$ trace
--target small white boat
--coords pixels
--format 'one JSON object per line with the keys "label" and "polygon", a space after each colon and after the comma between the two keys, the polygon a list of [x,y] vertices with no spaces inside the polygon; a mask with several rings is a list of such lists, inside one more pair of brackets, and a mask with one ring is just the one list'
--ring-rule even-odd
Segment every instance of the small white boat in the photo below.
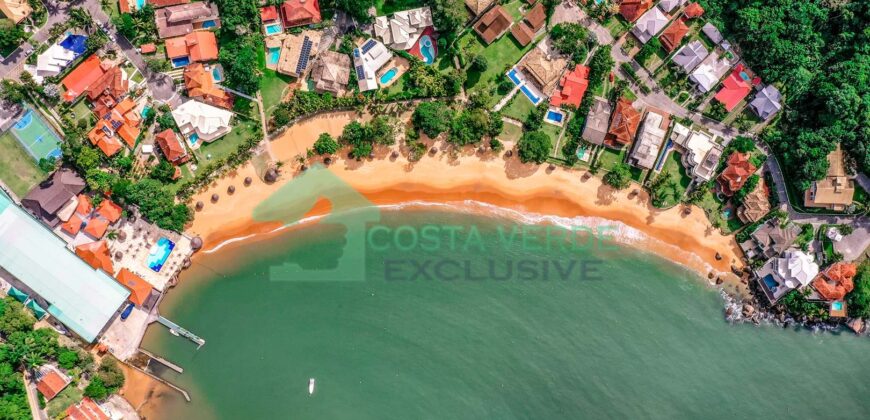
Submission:
{"label": "small white boat", "polygon": [[315,389],[315,379],[310,377],[308,385],[308,389],[309,395],[313,394]]}

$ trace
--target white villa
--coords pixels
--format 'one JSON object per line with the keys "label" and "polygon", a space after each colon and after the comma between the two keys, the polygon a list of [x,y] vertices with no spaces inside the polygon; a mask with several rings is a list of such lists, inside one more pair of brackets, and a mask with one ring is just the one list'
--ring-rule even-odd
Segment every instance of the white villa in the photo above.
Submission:
{"label": "white villa", "polygon": [[378,88],[377,71],[387,63],[392,58],[392,54],[383,43],[371,38],[369,38],[362,46],[354,49],[353,54],[354,65],[360,91],[364,91],[373,90]]}
{"label": "white villa", "polygon": [[819,273],[819,266],[814,262],[813,257],[799,250],[785,251],[781,257],[777,258],[775,266],[777,275],[782,279],[784,284],[790,289],[801,288],[809,284]]}
{"label": "white villa", "polygon": [[669,19],[658,7],[652,8],[640,17],[635,25],[630,31],[644,44],[660,32],[667,26]]}
{"label": "white villa", "polygon": [[426,28],[433,25],[432,13],[429,7],[423,7],[419,8],[397,12],[390,18],[386,16],[379,16],[375,18],[374,27],[374,35],[391,48],[399,50],[408,50],[416,43]]}
{"label": "white villa", "polygon": [[692,177],[701,182],[709,181],[715,173],[721,156],[723,152],[723,146],[715,141],[714,137],[704,132],[698,131],[691,131],[686,127],[678,123],[675,126],[671,135],[671,140],[685,150],[682,157],[682,161],[687,170]]}
{"label": "white villa", "polygon": [[200,144],[199,140],[211,142],[229,133],[232,130],[230,124],[233,113],[230,111],[200,102],[195,100],[188,100],[172,111],[172,115],[182,134],[188,139],[188,143],[192,148],[196,148]]}
{"label": "white villa", "polygon": [[629,160],[634,166],[645,169],[652,169],[655,163],[658,153],[665,138],[669,122],[665,116],[659,113],[649,110],[643,123],[631,154]]}
{"label": "white villa", "polygon": [[698,90],[702,93],[709,92],[729,70],[731,68],[731,64],[726,58],[722,57],[717,53],[713,52],[706,57],[703,61],[689,76],[689,80],[695,84]]}

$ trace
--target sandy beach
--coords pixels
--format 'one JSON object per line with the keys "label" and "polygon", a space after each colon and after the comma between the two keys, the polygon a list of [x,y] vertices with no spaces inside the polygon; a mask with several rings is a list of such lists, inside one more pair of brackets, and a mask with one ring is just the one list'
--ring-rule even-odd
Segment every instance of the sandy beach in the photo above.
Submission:
{"label": "sandy beach", "polygon": [[[706,277],[711,271],[720,276],[737,292],[743,287],[729,269],[732,264],[742,266],[739,249],[731,236],[724,236],[711,226],[701,208],[695,208],[686,216],[680,206],[664,211],[651,207],[648,194],[637,186],[619,192],[603,184],[598,176],[584,176],[585,171],[556,168],[551,171],[547,165],[525,165],[515,159],[488,153],[480,156],[472,148],[454,157],[444,150],[411,164],[402,154],[394,160],[386,148],[376,152],[377,158],[360,162],[346,159],[346,152],[340,153],[328,168],[377,206],[389,206],[410,203],[446,203],[462,211],[494,211],[481,203],[504,209],[507,214],[557,216],[563,218],[596,218],[620,223],[630,228],[622,242],[659,255],[691,268]],[[202,201],[205,205],[186,232],[204,238],[206,252],[235,238],[265,235],[281,226],[277,223],[255,223],[251,217],[253,209],[298,173],[297,156],[303,155],[323,131],[338,137],[346,123],[355,119],[366,119],[351,111],[323,115],[296,124],[271,143],[273,155],[285,163],[281,179],[273,184],[262,183],[256,175],[253,164],[245,165],[213,183],[208,189],[194,196],[192,202]],[[328,206],[318,205],[308,215],[319,215],[329,210]],[[242,181],[247,176],[255,180],[251,186],[244,187]],[[217,204],[210,201],[212,194],[220,195]],[[228,186],[236,186],[235,194],[227,194]],[[630,196],[633,189],[641,190],[638,195]],[[228,246],[238,246],[244,241],[237,241]],[[435,142],[435,147],[443,147],[443,142]],[[399,115],[406,121],[410,114]],[[716,260],[717,252],[723,258]],[[639,231],[644,235],[630,234]]]}

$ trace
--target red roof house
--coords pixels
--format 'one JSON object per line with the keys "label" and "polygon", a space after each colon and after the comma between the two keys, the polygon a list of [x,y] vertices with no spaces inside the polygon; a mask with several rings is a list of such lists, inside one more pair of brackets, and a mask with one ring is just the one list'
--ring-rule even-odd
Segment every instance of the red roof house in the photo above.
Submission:
{"label": "red roof house", "polygon": [[181,164],[187,161],[189,158],[187,151],[181,142],[177,134],[171,129],[167,129],[156,135],[156,140],[163,153],[167,160],[175,164]]}
{"label": "red roof house", "polygon": [[151,5],[155,8],[160,8],[170,6],[190,3],[191,0],[147,0],[147,3]]}
{"label": "red roof house", "polygon": [[95,55],[91,55],[65,77],[61,82],[66,90],[63,95],[64,100],[71,102],[87,90],[89,86],[101,78],[105,71],[99,58]]}
{"label": "red roof house", "polygon": [[218,59],[218,47],[216,38],[214,33],[209,31],[196,31],[183,36],[168,39],[165,41],[166,49],[166,53],[169,59],[188,57],[191,62],[209,61]]}
{"label": "red roof house", "polygon": [[45,366],[38,374],[39,378],[37,384],[38,391],[44,396],[47,401],[52,399],[65,388],[69,385],[70,380],[62,375],[55,369],[51,367]]}
{"label": "red roof house", "polygon": [[140,46],[140,52],[143,54],[150,54],[156,52],[156,45],[153,43],[148,43]]}
{"label": "red roof house", "polygon": [[665,29],[659,37],[660,42],[665,49],[670,53],[678,46],[680,45],[684,37],[690,31],[683,18],[678,18],[669,26]]}
{"label": "red roof house", "polygon": [[617,103],[612,119],[608,133],[605,138],[605,144],[611,147],[620,148],[631,143],[635,137],[641,118],[641,113],[636,110],[633,106],[633,102],[625,98],[621,98]]}
{"label": "red roof house", "polygon": [[97,214],[98,214],[110,222],[114,223],[118,221],[122,215],[123,210],[120,206],[116,204],[112,201],[108,199],[104,199],[100,204],[97,209]]}
{"label": "red roof house", "polygon": [[702,6],[698,2],[694,2],[689,5],[684,9],[684,13],[686,17],[692,19],[700,17],[704,14],[704,10]]}
{"label": "red roof house", "polygon": [[812,283],[813,287],[817,290],[819,294],[827,300],[839,300],[844,298],[854,287],[854,278],[857,272],[857,267],[854,263],[838,262],[829,267],[815,278]]}
{"label": "red roof house", "polygon": [[116,278],[118,282],[130,290],[131,293],[128,299],[136,305],[141,307],[147,300],[150,296],[152,291],[152,286],[146,281],[139,276],[125,268],[121,269]]}
{"label": "red roof house", "polygon": [[264,23],[265,23],[277,20],[278,18],[278,11],[275,5],[271,5],[260,8],[261,18]]}
{"label": "red roof house", "polygon": [[113,265],[109,254],[109,250],[106,242],[103,240],[77,246],[75,250],[76,255],[78,256],[92,267],[95,269],[101,269],[107,273],[114,273]]}
{"label": "red roof house", "polygon": [[731,196],[741,188],[747,180],[757,169],[749,160],[750,155],[746,153],[733,152],[728,158],[726,167],[717,179],[723,193],[728,196]]}
{"label": "red roof house", "polygon": [[653,0],[623,0],[619,6],[619,12],[627,21],[631,22],[635,21],[648,10],[649,10],[653,3]]}
{"label": "red roof house", "polygon": [[751,87],[748,81],[743,79],[744,69],[743,65],[738,65],[732,72],[723,82],[723,88],[715,95],[715,99],[722,103],[729,112],[747,96],[751,92]]}
{"label": "red roof house", "polygon": [[62,230],[72,236],[77,235],[81,228],[84,223],[83,218],[77,214],[73,214],[68,221],[64,223],[61,227]]}
{"label": "red roof house", "polygon": [[66,410],[67,418],[70,420],[111,420],[100,407],[89,398],[85,397],[82,401],[77,404],[69,406]]}
{"label": "red roof house", "polygon": [[588,86],[588,80],[589,68],[578,64],[573,71],[568,72],[563,75],[559,82],[559,89],[551,96],[550,105],[557,107],[564,105],[579,107]]}
{"label": "red roof house", "polygon": [[286,28],[317,23],[322,21],[318,0],[286,0],[281,6],[281,13],[283,17],[284,25]]}
{"label": "red roof house", "polygon": [[91,200],[88,196],[83,194],[78,194],[78,202],[76,210],[76,213],[84,216],[88,216],[91,212],[93,210],[93,206]]}
{"label": "red roof house", "polygon": [[84,232],[94,239],[101,239],[105,234],[108,229],[110,223],[107,220],[100,217],[93,217],[88,220],[86,225],[84,229]]}

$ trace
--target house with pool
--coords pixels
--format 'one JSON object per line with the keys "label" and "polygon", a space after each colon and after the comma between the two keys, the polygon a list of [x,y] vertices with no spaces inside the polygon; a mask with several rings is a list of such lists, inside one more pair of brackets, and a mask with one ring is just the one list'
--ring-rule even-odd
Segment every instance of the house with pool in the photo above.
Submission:
{"label": "house with pool", "polygon": [[173,68],[183,67],[195,62],[207,62],[217,60],[218,56],[218,47],[216,37],[213,32],[201,32],[193,32],[183,36],[167,39],[165,40],[166,54],[171,63]]}
{"label": "house with pool", "polygon": [[188,97],[197,99],[208,104],[227,109],[232,109],[233,105],[233,97],[227,92],[218,86],[215,74],[216,67],[209,68],[200,63],[192,63],[186,67],[183,74],[184,82]]}
{"label": "house with pool", "polygon": [[668,113],[651,107],[648,111],[639,131],[638,137],[630,154],[628,162],[636,167],[647,170],[652,169],[666,136],[670,123],[670,116]]}
{"label": "house with pool", "polygon": [[568,62],[566,58],[551,51],[546,43],[542,42],[523,57],[515,67],[509,70],[507,74],[510,80],[519,87],[521,92],[536,106],[552,95]]}
{"label": "house with pool", "polygon": [[82,55],[87,49],[86,44],[88,36],[69,32],[64,36],[62,40],[52,45],[46,50],[38,55],[35,65],[24,64],[24,70],[31,74],[38,84],[42,84],[45,77],[50,77],[59,75],[74,61]]}
{"label": "house with pool", "polygon": [[[432,40],[434,32],[432,14],[430,7],[422,7],[413,9],[396,12],[391,16],[376,16],[373,28],[374,36],[383,42],[387,47],[397,50],[408,51],[415,47],[421,59],[430,64],[434,61],[434,44]],[[426,41],[422,52],[419,45],[417,45],[424,35]],[[427,35],[423,34],[428,30]]]}
{"label": "house with pool", "polygon": [[320,43],[321,33],[317,31],[312,31],[306,30],[299,34],[289,34],[285,35],[281,45],[280,53],[280,57],[277,63],[276,72],[298,78],[304,77],[310,68],[311,58],[317,54],[317,50]]}
{"label": "house with pool", "polygon": [[202,142],[212,142],[231,132],[231,121],[234,114],[230,111],[192,99],[183,103],[171,111],[173,117],[181,133],[187,141],[188,147],[198,149]]}
{"label": "house with pool", "polygon": [[159,39],[173,38],[186,35],[196,31],[205,30],[215,30],[221,27],[218,9],[215,4],[204,2],[197,2],[188,4],[181,4],[158,9],[155,12],[155,18]]}
{"label": "house with pool", "polygon": [[370,37],[360,46],[353,50],[353,61],[360,91],[367,91],[379,88],[379,82],[384,83],[389,83],[397,74],[398,70],[389,69],[384,75],[378,76],[379,70],[392,60],[393,55],[384,44]]}
{"label": "house with pool", "polygon": [[322,19],[318,0],[286,0],[280,5],[280,9],[283,21],[284,28],[291,28],[299,26],[311,25],[322,22]]}
{"label": "house with pool", "polygon": [[284,29],[279,15],[277,7],[273,5],[265,6],[260,9],[261,20],[263,25],[263,32],[265,36],[277,35],[283,33]]}

